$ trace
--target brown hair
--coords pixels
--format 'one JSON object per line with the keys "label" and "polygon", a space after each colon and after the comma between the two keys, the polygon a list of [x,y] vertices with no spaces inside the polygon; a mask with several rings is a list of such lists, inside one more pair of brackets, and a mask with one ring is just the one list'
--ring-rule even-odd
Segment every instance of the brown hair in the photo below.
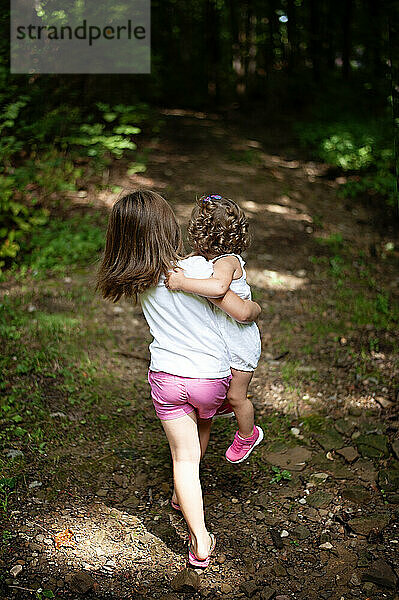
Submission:
{"label": "brown hair", "polygon": [[239,254],[249,246],[248,221],[242,209],[232,200],[216,195],[210,196],[203,196],[196,201],[196,205],[193,210],[188,228],[188,235],[189,243],[195,251],[207,258],[221,254],[232,253]]}
{"label": "brown hair", "polygon": [[122,197],[114,204],[109,218],[104,255],[97,277],[96,290],[100,291],[103,297],[116,302],[124,295],[137,301],[138,295],[148,288],[156,285],[161,275],[166,273],[179,259],[183,251],[181,231],[172,209],[163,197],[155,192],[147,190],[137,190]]}

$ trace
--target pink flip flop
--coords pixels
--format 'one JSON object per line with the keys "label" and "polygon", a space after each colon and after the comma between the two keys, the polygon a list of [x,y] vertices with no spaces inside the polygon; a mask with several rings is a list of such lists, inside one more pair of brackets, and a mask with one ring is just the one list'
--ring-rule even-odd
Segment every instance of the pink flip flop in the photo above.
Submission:
{"label": "pink flip flop", "polygon": [[177,511],[181,511],[180,505],[176,503],[172,500],[170,501],[172,502],[170,502],[173,509],[175,509]]}
{"label": "pink flip flop", "polygon": [[210,557],[214,550],[216,545],[216,539],[213,534],[209,533],[212,542],[208,557],[202,560],[197,558],[195,554],[190,550],[190,546],[191,538],[188,544],[188,561],[190,566],[198,568],[204,568],[209,567]]}

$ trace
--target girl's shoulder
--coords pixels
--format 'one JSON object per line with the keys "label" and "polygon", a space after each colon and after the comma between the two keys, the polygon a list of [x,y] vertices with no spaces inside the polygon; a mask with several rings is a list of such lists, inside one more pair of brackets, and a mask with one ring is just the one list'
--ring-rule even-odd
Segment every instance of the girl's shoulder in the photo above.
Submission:
{"label": "girl's shoulder", "polygon": [[246,277],[244,267],[245,263],[240,255],[230,253],[215,257],[211,260],[215,268],[215,272],[218,271],[218,266],[219,264],[221,269],[227,268],[232,270],[232,282]]}
{"label": "girl's shoulder", "polygon": [[229,254],[223,254],[212,258],[210,262],[214,263],[222,259],[230,260],[231,261],[237,263],[237,260],[241,267],[245,266],[245,262],[241,256],[241,255],[236,254],[232,253],[227,253]]}

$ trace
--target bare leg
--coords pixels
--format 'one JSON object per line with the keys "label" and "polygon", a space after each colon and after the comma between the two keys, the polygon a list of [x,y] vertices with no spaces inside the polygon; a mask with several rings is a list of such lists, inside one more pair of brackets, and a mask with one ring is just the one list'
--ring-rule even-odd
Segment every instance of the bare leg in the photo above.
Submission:
{"label": "bare leg", "polygon": [[202,459],[206,451],[209,442],[210,434],[212,423],[212,419],[205,419],[197,418],[198,427],[198,431],[200,443],[201,451],[201,459]]}
{"label": "bare leg", "polygon": [[[198,431],[200,443],[201,453],[201,460],[204,455],[206,451],[208,445],[212,423],[212,419],[203,419],[197,418]],[[172,500],[174,503],[178,503],[177,496],[175,488],[173,489]]]}
{"label": "bare leg", "polygon": [[199,476],[199,464],[201,456],[201,449],[196,417],[196,413],[194,412],[177,419],[161,421],[169,442],[173,463],[174,483],[178,502],[190,531],[192,540],[191,545],[196,556],[200,559],[204,559],[208,556],[211,545],[211,541],[205,525],[202,492]]}
{"label": "bare leg", "polygon": [[231,369],[232,377],[227,397],[234,411],[237,421],[239,429],[239,435],[242,437],[249,437],[253,434],[254,422],[254,409],[252,403],[247,397],[248,387],[253,375],[253,372],[248,372]]}

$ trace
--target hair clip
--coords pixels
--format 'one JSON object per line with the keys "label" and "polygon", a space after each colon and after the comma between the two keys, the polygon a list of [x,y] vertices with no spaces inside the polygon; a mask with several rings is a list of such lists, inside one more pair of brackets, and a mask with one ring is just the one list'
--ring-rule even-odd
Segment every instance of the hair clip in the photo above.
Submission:
{"label": "hair clip", "polygon": [[214,200],[218,200],[222,199],[222,196],[213,194],[208,196],[202,199],[202,202],[206,202],[210,201],[214,199]]}

